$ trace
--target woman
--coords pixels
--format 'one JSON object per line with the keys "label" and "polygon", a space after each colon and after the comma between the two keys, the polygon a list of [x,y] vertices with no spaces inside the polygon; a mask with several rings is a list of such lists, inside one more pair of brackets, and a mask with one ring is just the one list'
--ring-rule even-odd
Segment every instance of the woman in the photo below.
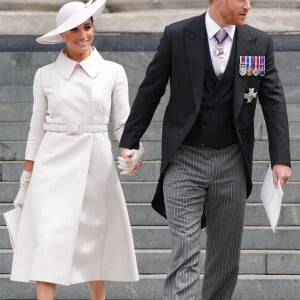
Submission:
{"label": "woman", "polygon": [[[132,236],[125,201],[116,170],[107,131],[110,115],[113,122],[115,136],[119,140],[129,111],[127,78],[123,68],[118,64],[104,60],[92,45],[94,38],[93,22],[101,13],[105,5],[105,0],[97,0],[92,3],[70,2],[64,5],[57,14],[57,28],[37,39],[38,43],[51,44],[66,42],[66,47],[60,53],[56,61],[39,69],[36,73],[33,86],[34,98],[33,111],[26,149],[24,171],[21,177],[20,190],[13,204],[24,206],[13,260],[11,280],[27,282],[32,281],[36,282],[38,300],[54,299],[56,284],[67,285],[89,281],[91,298],[97,300],[105,298],[105,281],[138,281],[137,267]],[[141,147],[133,153],[137,159],[134,166],[124,171],[131,174],[141,167],[141,159],[144,153]]]}

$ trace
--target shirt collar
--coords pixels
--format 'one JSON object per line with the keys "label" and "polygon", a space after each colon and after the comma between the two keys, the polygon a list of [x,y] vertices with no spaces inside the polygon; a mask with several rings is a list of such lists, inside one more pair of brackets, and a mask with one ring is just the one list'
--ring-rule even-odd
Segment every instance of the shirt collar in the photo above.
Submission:
{"label": "shirt collar", "polygon": [[[210,39],[218,32],[221,27],[211,18],[209,14],[209,9],[206,13],[205,18],[206,29],[208,37],[208,39]],[[229,25],[225,27],[224,28],[228,34],[232,41],[233,39],[236,27],[235,25]]]}
{"label": "shirt collar", "polygon": [[79,63],[71,59],[65,55],[63,49],[60,53],[56,61],[55,62],[55,66],[56,68],[62,76],[66,79],[70,79],[71,76],[73,72],[77,65],[81,66],[86,73],[92,78],[96,77],[96,75],[100,72],[102,63],[104,60],[97,50],[95,49],[97,48],[92,47],[92,51],[90,55],[85,59]]}

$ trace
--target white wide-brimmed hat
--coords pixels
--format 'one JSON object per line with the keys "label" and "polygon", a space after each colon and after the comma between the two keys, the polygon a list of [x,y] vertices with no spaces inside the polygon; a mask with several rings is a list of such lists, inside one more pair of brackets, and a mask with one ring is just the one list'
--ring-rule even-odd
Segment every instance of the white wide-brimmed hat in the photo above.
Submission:
{"label": "white wide-brimmed hat", "polygon": [[37,42],[41,44],[56,44],[64,42],[64,41],[60,35],[62,33],[72,29],[83,23],[91,17],[93,17],[94,22],[104,9],[106,0],[90,0],[86,3],[78,1],[69,2],[63,5],[58,12],[56,16],[56,21],[57,27],[53,30],[36,39]]}

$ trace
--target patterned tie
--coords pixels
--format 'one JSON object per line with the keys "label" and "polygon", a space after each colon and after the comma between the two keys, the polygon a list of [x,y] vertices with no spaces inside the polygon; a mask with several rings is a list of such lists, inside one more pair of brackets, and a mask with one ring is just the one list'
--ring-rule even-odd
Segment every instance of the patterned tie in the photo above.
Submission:
{"label": "patterned tie", "polygon": [[214,56],[213,54],[212,59],[213,66],[215,73],[219,79],[221,79],[225,70],[227,63],[223,44],[227,37],[228,37],[228,33],[223,29],[221,28],[213,37],[216,43],[216,45],[213,49]]}
{"label": "patterned tie", "polygon": [[224,57],[224,48],[223,44],[226,39],[228,36],[228,34],[225,29],[221,28],[214,36],[215,41],[217,42],[217,46],[215,51],[215,55],[221,58]]}

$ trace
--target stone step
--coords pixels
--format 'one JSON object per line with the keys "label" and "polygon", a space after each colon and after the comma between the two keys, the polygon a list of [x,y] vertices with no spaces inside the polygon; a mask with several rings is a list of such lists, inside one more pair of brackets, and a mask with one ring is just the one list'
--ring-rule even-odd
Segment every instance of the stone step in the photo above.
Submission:
{"label": "stone step", "polygon": [[[261,250],[242,250],[241,253],[239,274],[274,275],[300,275],[300,267],[298,263],[300,256],[300,251],[293,251]],[[169,272],[171,264],[171,250],[137,250],[136,252],[139,274],[143,275],[160,274],[165,274]],[[10,274],[13,254],[11,250],[0,250],[0,274]],[[200,257],[200,268],[202,274],[204,272],[205,250],[202,250]]]}
{"label": "stone step", "polygon": [[[156,213],[149,204],[141,203],[129,203],[127,206],[130,219],[131,226],[160,226],[167,225],[166,220]],[[255,204],[247,202],[245,220],[245,226],[269,226],[269,223],[265,213],[264,206],[260,203],[255,203]],[[278,226],[300,226],[300,204],[286,204],[282,204],[280,217],[279,221]],[[0,226],[5,224],[4,219],[2,214],[7,211],[13,208],[13,205],[9,204],[0,204]]]}
{"label": "stone step", "polygon": [[[21,52],[0,52],[0,66],[1,70],[0,77],[1,86],[31,86],[36,69],[41,66],[54,61],[57,56],[57,52]],[[101,52],[104,58],[110,59],[123,65],[126,71],[130,86],[138,86],[145,75],[145,70],[153,56],[155,52],[141,52],[135,51],[133,52]],[[275,51],[275,59],[276,63],[282,83],[287,86],[300,86],[299,70],[300,52],[298,51]]]}
{"label": "stone step", "polygon": [[[5,122],[29,122],[32,112],[32,102],[21,101],[21,94],[20,96],[19,101],[10,100],[6,101],[0,101],[0,126],[6,126]],[[287,92],[287,98],[290,94],[292,98],[288,98],[287,105],[289,120],[291,127],[291,136],[295,130],[295,134],[298,138],[299,134],[299,122],[300,106],[300,102],[299,86],[285,88],[290,92]],[[152,124],[155,122],[161,122],[163,118],[166,107],[168,103],[169,95],[169,90],[167,90],[158,107],[153,117],[151,124],[153,126],[161,126],[161,123],[157,124]],[[264,120],[260,104],[258,103],[255,116],[255,122],[264,123]],[[130,105],[133,102],[136,91],[134,91],[130,87]],[[262,128],[260,124],[257,125],[260,127],[256,127],[258,131],[257,133],[260,134],[262,129],[266,132],[264,124]],[[0,130],[0,138],[4,133],[4,136],[11,136],[5,131]],[[159,137],[161,134],[160,129],[158,132],[156,127],[154,131]],[[0,88],[0,98],[1,96],[1,86]],[[294,99],[298,99],[298,102],[294,100]],[[24,124],[19,125],[24,127]],[[135,90],[138,88],[135,86]],[[27,132],[24,138],[26,138]]]}
{"label": "stone step", "polygon": [[[136,226],[154,226],[167,225],[166,220],[156,213],[149,204],[129,204],[128,209],[131,225]],[[262,204],[253,204],[247,203],[246,209],[245,220],[245,226],[270,226],[267,218]],[[278,225],[281,226],[300,226],[300,204],[283,204],[281,209],[281,213]],[[10,206],[0,205],[0,210],[7,211]]]}
{"label": "stone step", "polygon": [[[22,98],[22,91],[23,87],[20,87],[16,90],[12,89],[7,86],[3,87],[0,86],[0,125],[1,127],[3,122],[29,122],[31,117],[32,111],[32,100],[27,100],[30,98],[26,98],[26,94],[29,90],[24,88],[24,98]],[[292,126],[291,130],[297,130],[299,125],[299,119],[297,117],[300,111],[300,93],[299,86],[292,86],[285,87],[286,92],[285,92],[287,103],[287,108],[289,116],[289,121],[291,126]],[[167,89],[166,93],[163,97],[153,117],[151,124],[154,122],[162,122],[164,114],[169,98],[169,89]],[[264,120],[260,104],[258,102],[255,118],[255,122],[260,122],[264,123]],[[135,88],[129,87],[130,96],[130,105],[132,105],[137,90],[137,86],[133,87]],[[11,92],[13,98],[9,99],[9,98],[5,96]],[[4,102],[4,98],[1,102],[1,97],[6,97]],[[26,87],[29,88],[31,91],[31,87]],[[5,91],[2,93],[3,89]]]}
{"label": "stone step", "polygon": [[[240,275],[237,284],[232,300],[299,300],[300,291],[300,287],[299,283],[300,275]],[[161,300],[163,284],[165,275],[141,275],[139,281],[134,283],[120,283],[108,282],[106,300]],[[23,299],[35,299],[35,288],[34,284],[27,284],[9,281],[8,276],[2,276],[0,283],[0,298],[9,300],[14,299],[22,300]],[[77,300],[90,299],[88,289],[88,285],[85,283],[66,287],[58,286],[56,299],[72,299]]]}
{"label": "stone step", "polygon": [[[122,176],[121,180],[125,182],[139,182],[137,181],[146,182],[153,182],[157,181],[159,177],[160,163],[156,162],[149,162],[145,161],[142,168],[135,176]],[[3,182],[18,181],[20,175],[23,168],[23,162],[12,162],[0,161],[0,176]],[[268,162],[254,162],[253,171],[253,182],[262,182],[263,180],[269,164]],[[300,161],[296,161],[292,163],[293,175],[291,178],[291,182],[300,182]]]}
{"label": "stone step", "polygon": [[[2,122],[0,120],[0,140],[4,142],[23,142],[27,140],[29,125],[29,121],[14,122],[16,121]],[[143,142],[151,141],[155,141],[160,142],[162,133],[162,123],[157,121],[153,120],[142,138]],[[266,127],[263,120],[254,122],[255,141],[267,141],[268,137]],[[289,127],[290,137],[291,141],[300,141],[300,122],[291,120],[289,122]],[[297,118],[297,114],[295,114],[291,110],[290,117],[291,119],[294,115],[295,120]],[[109,126],[111,139],[114,141],[114,136],[112,135],[112,131]],[[257,115],[257,119],[259,119],[259,112]],[[23,113],[18,114],[18,118]],[[295,159],[298,157],[296,155]],[[297,154],[297,148],[296,151]]]}
{"label": "stone step", "polygon": [[[32,85],[21,86],[1,85],[0,88],[0,103],[27,103],[32,107]],[[299,86],[283,86],[287,104],[300,104],[300,95]],[[132,103],[137,92],[138,86],[136,85],[129,85],[129,94],[130,102]],[[169,97],[169,90],[167,90],[166,95],[162,98],[162,102],[168,101]]]}
{"label": "stone step", "polygon": [[[168,24],[187,18],[199,15],[205,12],[206,8],[197,8],[175,9],[177,8],[161,9],[158,8],[145,10],[119,11],[112,13],[105,12],[95,21],[95,33],[161,33]],[[29,10],[20,10],[0,11],[0,34],[43,34],[53,28],[55,28],[55,20],[56,12]],[[298,20],[299,12],[297,8],[291,8],[287,7],[281,8],[253,8],[247,17],[247,23],[265,31],[279,33],[277,32],[292,33],[299,32]],[[289,20],[289,22],[279,21],[277,20]],[[18,22],[14,21],[18,18]],[[273,25],[276,21],[276,26]]]}
{"label": "stone step", "polygon": [[[127,0],[125,4],[123,0],[107,0],[106,5],[106,9],[111,13],[123,11],[145,10],[154,9],[175,9],[200,8],[198,7],[204,8],[208,7],[207,0],[184,0],[186,1],[178,0]],[[41,0],[37,2],[34,0],[14,0],[8,1],[2,0],[0,4],[0,10],[42,10],[57,11],[65,2],[62,0]],[[257,0],[251,0],[251,7],[256,8],[272,8],[276,7],[283,8],[300,8],[300,4],[299,0],[267,0],[263,1]]]}
{"label": "stone step", "polygon": [[[50,49],[46,50],[35,51],[35,49],[31,49],[31,51],[18,51],[0,52],[0,67],[10,69],[13,71],[21,70],[25,70],[29,67],[35,69],[46,64],[51,63],[57,58],[59,51]],[[101,51],[101,55],[106,59],[115,61],[121,64],[125,67],[125,70],[144,71],[155,54],[154,49],[155,51],[158,44],[153,46],[153,51],[147,51],[138,48],[133,51],[122,51],[122,48],[117,51]],[[274,57],[278,70],[297,70],[298,66],[297,63],[299,60],[300,55],[298,51],[275,50]],[[149,38],[149,39],[153,44],[156,40],[152,40],[150,36],[145,35],[145,39]],[[294,35],[286,35],[292,37]],[[135,64],[131,63],[135,60]],[[276,36],[271,35],[275,38]],[[136,77],[138,79],[142,78]]]}
{"label": "stone step", "polygon": [[[245,226],[243,236],[242,249],[247,250],[262,250],[266,249],[273,250],[300,250],[300,241],[299,237],[300,233],[300,226],[279,226],[275,235],[269,226]],[[171,244],[169,230],[167,226],[133,226],[132,230],[136,249],[171,249]],[[11,249],[7,230],[5,226],[0,226],[0,249]],[[202,231],[201,246],[204,250],[205,247],[206,239],[205,231]]]}
{"label": "stone step", "polygon": [[[26,144],[25,142],[20,142],[4,141],[0,143],[0,161],[11,161],[13,160],[18,161],[23,161],[25,152]],[[143,143],[146,153],[144,161],[157,161],[161,159],[161,142],[155,141],[143,140]],[[268,141],[256,141],[254,149],[254,161],[259,160],[259,161],[264,160],[268,161],[269,159]],[[293,160],[298,160],[300,157],[300,137],[298,140],[294,140],[295,137],[292,134],[290,143],[292,155]],[[120,154],[119,143],[113,140],[112,145],[113,157],[116,159]]]}
{"label": "stone step", "polygon": [[[124,192],[125,198],[128,203],[142,203],[140,204],[150,203],[154,194],[156,186],[156,182],[126,182],[122,181],[122,187]],[[0,182],[0,203],[12,203],[17,193],[19,186],[19,182]],[[300,204],[299,182],[289,182],[284,191],[283,203],[290,204]],[[247,203],[261,203],[260,196],[261,187],[261,183],[254,183],[252,192],[250,196],[247,201]],[[121,181],[123,178],[121,176]]]}

